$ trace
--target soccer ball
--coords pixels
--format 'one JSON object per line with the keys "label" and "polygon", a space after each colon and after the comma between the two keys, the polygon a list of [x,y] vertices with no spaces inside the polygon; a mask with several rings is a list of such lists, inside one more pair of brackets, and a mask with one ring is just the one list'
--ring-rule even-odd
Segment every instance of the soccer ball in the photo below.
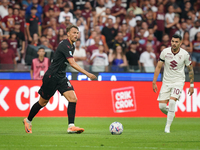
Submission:
{"label": "soccer ball", "polygon": [[123,125],[119,122],[115,122],[111,123],[111,124],[109,128],[110,133],[113,135],[118,135],[122,134],[123,130]]}

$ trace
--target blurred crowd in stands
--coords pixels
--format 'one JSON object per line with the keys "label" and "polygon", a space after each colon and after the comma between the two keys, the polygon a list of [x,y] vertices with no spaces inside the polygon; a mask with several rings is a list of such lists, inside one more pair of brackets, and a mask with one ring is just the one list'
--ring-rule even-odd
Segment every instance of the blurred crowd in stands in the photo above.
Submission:
{"label": "blurred crowd in stands", "polygon": [[[41,46],[56,51],[56,48],[60,41],[67,38],[66,27],[70,24],[74,24],[78,26],[79,30],[79,38],[75,44],[74,59],[80,66],[90,71],[97,72],[111,71],[116,72],[126,71],[127,72],[154,72],[156,63],[158,61],[160,53],[163,49],[170,46],[170,40],[173,34],[178,33],[184,38],[181,47],[189,52],[194,66],[200,66],[200,0],[1,0],[0,9],[0,64],[26,64],[25,58],[28,45],[37,47]],[[76,71],[72,69],[70,71]]]}

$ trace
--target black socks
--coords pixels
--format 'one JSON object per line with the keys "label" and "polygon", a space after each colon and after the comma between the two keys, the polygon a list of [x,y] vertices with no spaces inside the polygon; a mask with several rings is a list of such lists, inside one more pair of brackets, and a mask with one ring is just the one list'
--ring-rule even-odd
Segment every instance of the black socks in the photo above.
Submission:
{"label": "black socks", "polygon": [[75,117],[76,107],[76,103],[74,102],[69,102],[67,111],[68,117],[68,124],[74,124]]}
{"label": "black socks", "polygon": [[32,107],[28,116],[28,120],[31,121],[32,121],[32,120],[34,117],[42,107],[39,103],[39,101],[35,103]]}
{"label": "black socks", "polygon": [[[69,102],[67,111],[68,117],[68,124],[74,124],[75,117],[76,107],[76,103],[74,102]],[[28,120],[31,121],[32,121],[32,120],[34,117],[39,111],[42,107],[39,103],[39,101],[35,103],[32,107],[28,116]]]}

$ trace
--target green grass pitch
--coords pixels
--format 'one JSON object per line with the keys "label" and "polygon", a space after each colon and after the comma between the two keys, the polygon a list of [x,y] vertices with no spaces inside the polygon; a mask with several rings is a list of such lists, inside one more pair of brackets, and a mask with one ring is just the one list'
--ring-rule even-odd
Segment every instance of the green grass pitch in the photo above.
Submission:
{"label": "green grass pitch", "polygon": [[[175,150],[187,149],[194,150],[200,149],[200,118],[175,118],[173,123],[171,127],[171,134],[164,133],[166,118],[76,118],[76,125],[85,128],[85,132],[81,134],[67,134],[67,118],[55,118],[51,117],[47,118],[38,117],[34,118],[32,125],[33,134],[26,134],[22,122],[23,118],[10,118],[0,118],[0,150],[43,150],[61,150],[59,149],[68,150],[96,150],[100,149],[109,150],[144,150],[148,149]],[[124,130],[121,135],[111,135],[109,131],[109,126],[113,121],[118,121],[123,124]]]}

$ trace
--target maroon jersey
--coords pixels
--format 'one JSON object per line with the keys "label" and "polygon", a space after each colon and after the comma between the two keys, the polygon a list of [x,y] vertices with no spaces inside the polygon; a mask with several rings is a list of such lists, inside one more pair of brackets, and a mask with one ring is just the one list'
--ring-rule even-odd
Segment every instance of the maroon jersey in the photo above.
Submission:
{"label": "maroon jersey", "polygon": [[140,54],[144,52],[145,50],[146,52],[146,48],[145,45],[139,44],[139,46],[137,46],[136,51]]}
{"label": "maroon jersey", "polygon": [[193,48],[193,52],[200,53],[200,46],[198,46],[200,43],[200,41],[194,41],[196,40],[192,41]]}
{"label": "maroon jersey", "polygon": [[129,42],[131,39],[131,34],[129,33],[125,33],[127,34],[123,36],[123,40],[126,42]]}
{"label": "maroon jersey", "polygon": [[9,50],[5,53],[4,51],[0,50],[0,64],[14,64],[14,61],[13,61],[15,57],[15,55],[13,51],[14,50],[7,49]]}
{"label": "maroon jersey", "polygon": [[149,28],[154,28],[155,24],[156,26],[156,21],[152,19],[153,20],[147,19],[146,22]]}
{"label": "maroon jersey", "polygon": [[[115,5],[116,6],[113,6],[111,10],[111,14],[116,13],[123,9],[124,10],[126,11],[124,7],[120,6],[119,7]],[[121,14],[119,15],[121,19],[121,24],[123,20],[124,20],[125,16],[124,14],[123,14]]]}
{"label": "maroon jersey", "polygon": [[81,16],[85,18],[86,21],[91,15],[91,11],[87,12],[84,10],[82,10]]}
{"label": "maroon jersey", "polygon": [[48,25],[50,22],[50,18],[49,17],[45,17],[43,20],[43,24],[46,25]]}
{"label": "maroon jersey", "polygon": [[13,50],[13,51],[16,56],[17,50],[18,45],[17,40],[8,39],[7,41],[8,45],[8,48],[12,50]]}
{"label": "maroon jersey", "polygon": [[47,39],[48,39],[50,44],[54,47],[53,48],[54,52],[57,45],[57,38],[54,36],[50,38],[47,37]]}
{"label": "maroon jersey", "polygon": [[14,14],[14,18],[15,22],[19,22],[19,16],[15,15]]}
{"label": "maroon jersey", "polygon": [[86,52],[90,53],[90,57],[94,52],[99,51],[97,46],[96,45],[92,45],[87,47],[87,51]]}
{"label": "maroon jersey", "polygon": [[49,7],[51,6],[48,4],[44,6],[44,11],[45,13],[49,11],[50,8],[53,8],[54,12],[59,12],[60,11],[59,6],[58,8],[55,4],[53,7]]}
{"label": "maroon jersey", "polygon": [[160,31],[164,31],[165,27],[165,13],[161,13],[157,12],[156,15],[156,16],[157,30]]}
{"label": "maroon jersey", "polygon": [[[11,25],[14,26],[15,22],[15,19],[13,15],[12,16],[8,16],[8,15],[4,17],[1,21],[2,23],[3,21],[8,29],[10,27],[7,25]],[[12,29],[12,28],[11,27],[11,29]]]}
{"label": "maroon jersey", "polygon": [[19,22],[20,24],[20,31],[24,33],[25,31],[25,18],[23,16],[23,18],[19,16],[14,16],[15,22]]}
{"label": "maroon jersey", "polygon": [[59,27],[60,28],[64,29],[65,32],[67,26],[63,23],[61,23]]}

